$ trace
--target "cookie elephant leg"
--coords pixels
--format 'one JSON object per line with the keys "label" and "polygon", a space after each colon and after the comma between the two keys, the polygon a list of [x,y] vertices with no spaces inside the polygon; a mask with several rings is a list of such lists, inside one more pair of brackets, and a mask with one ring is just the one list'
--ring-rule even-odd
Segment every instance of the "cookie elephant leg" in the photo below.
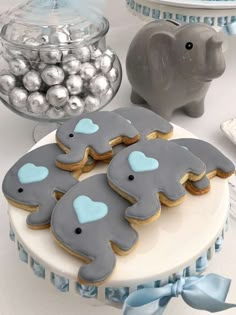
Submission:
{"label": "cookie elephant leg", "polygon": [[146,196],[140,197],[140,199],[134,205],[126,209],[125,215],[128,221],[135,221],[133,222],[139,221],[143,221],[150,220],[158,218],[160,214],[161,206],[159,200],[159,199],[156,193],[151,193]]}
{"label": "cookie elephant leg", "polygon": [[[93,146],[93,151],[99,155],[107,153],[111,153],[109,154],[112,155],[112,147],[109,143],[108,141],[104,141],[103,143],[95,144]],[[92,155],[94,158],[93,154]]]}
{"label": "cookie elephant leg", "polygon": [[81,146],[80,145],[79,149],[71,149],[68,153],[62,154],[61,154],[56,158],[57,162],[64,164],[74,164],[79,162],[83,160],[84,159],[85,151],[86,148]]}
{"label": "cookie elephant leg", "polygon": [[[197,181],[201,179],[204,175],[206,171],[206,165],[197,157],[188,151],[189,152],[188,161],[186,158],[186,168],[190,169],[189,170],[189,180],[193,181]],[[187,159],[187,156],[186,157]]]}
{"label": "cookie elephant leg", "polygon": [[131,96],[131,102],[134,104],[139,104],[137,105],[145,104],[146,102],[141,96],[132,89]]}
{"label": "cookie elephant leg", "polygon": [[38,210],[29,214],[27,218],[27,224],[30,228],[35,229],[43,229],[49,227],[50,225],[51,218],[52,212],[56,204],[56,200],[55,199],[51,197],[45,198],[45,196],[41,198],[44,200],[40,203]]}
{"label": "cookie elephant leg", "polygon": [[170,206],[175,206],[182,202],[182,198],[186,195],[186,191],[182,184],[178,182],[175,180],[171,181],[173,182],[170,181],[167,188],[163,190],[163,192],[160,197],[161,202],[167,206],[172,207]]}
{"label": "cookie elephant leg", "polygon": [[194,182],[192,181],[188,181],[186,185],[186,189],[192,194],[195,195],[199,195],[204,194],[208,192],[209,192],[210,188],[210,182],[206,175],[202,179]]}
{"label": "cookie elephant leg", "polygon": [[112,273],[116,263],[116,257],[109,244],[107,243],[108,244],[104,244],[104,248],[100,250],[98,254],[91,263],[88,264],[81,267],[78,274],[79,281],[83,284],[93,284],[95,285],[104,282]]}
{"label": "cookie elephant leg", "polygon": [[112,246],[114,250],[117,254],[128,254],[130,250],[134,247],[138,239],[138,235],[136,231],[135,230],[131,228],[127,221],[123,221],[125,223],[121,222],[117,225],[116,230],[112,231],[113,238],[111,240],[115,246],[116,247]]}
{"label": "cookie elephant leg", "polygon": [[188,104],[183,107],[184,112],[189,116],[194,118],[201,117],[204,113],[204,99],[200,101],[196,101]]}

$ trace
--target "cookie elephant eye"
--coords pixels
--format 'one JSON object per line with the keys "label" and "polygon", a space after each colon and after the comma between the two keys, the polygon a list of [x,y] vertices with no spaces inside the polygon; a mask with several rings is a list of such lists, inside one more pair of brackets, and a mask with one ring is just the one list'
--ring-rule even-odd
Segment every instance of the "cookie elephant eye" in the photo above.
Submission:
{"label": "cookie elephant eye", "polygon": [[72,138],[74,137],[74,134],[70,133],[72,134],[69,134],[69,137]]}
{"label": "cookie elephant eye", "polygon": [[22,193],[24,191],[23,188],[19,188],[18,191],[20,193]]}
{"label": "cookie elephant eye", "polygon": [[75,234],[81,234],[82,233],[82,229],[78,227],[75,229]]}
{"label": "cookie elephant eye", "polygon": [[133,175],[129,175],[128,178],[131,182],[132,181],[134,180],[134,176]]}
{"label": "cookie elephant eye", "polygon": [[185,47],[187,50],[191,50],[193,47],[193,43],[191,42],[187,42],[185,46]]}

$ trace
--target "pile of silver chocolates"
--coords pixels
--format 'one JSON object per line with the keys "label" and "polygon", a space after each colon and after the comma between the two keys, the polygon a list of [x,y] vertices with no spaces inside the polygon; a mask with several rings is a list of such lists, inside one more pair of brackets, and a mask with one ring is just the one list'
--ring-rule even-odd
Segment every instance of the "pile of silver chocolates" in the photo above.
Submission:
{"label": "pile of silver chocolates", "polygon": [[[91,5],[90,1],[84,0],[24,0],[25,3],[2,15],[0,21],[1,25],[0,40],[2,44],[0,78],[0,99],[7,106],[18,114],[28,118],[44,121],[61,121],[80,114],[100,109],[111,101],[120,87],[122,72],[119,60],[115,53],[106,46],[105,38],[109,28],[109,23],[102,15],[102,9]],[[99,3],[94,0],[94,5]]]}
{"label": "pile of silver chocolates", "polygon": [[19,42],[23,42],[25,45],[22,49],[17,49],[8,45],[3,45],[3,56],[7,63],[7,68],[0,73],[0,92],[9,98],[9,105],[21,112],[51,120],[60,120],[79,115],[85,112],[96,111],[111,101],[119,87],[121,79],[121,71],[120,64],[117,57],[113,51],[109,48],[102,50],[95,45],[88,45],[80,44],[72,49],[60,49],[60,44],[68,41],[69,34],[61,30],[54,30],[49,36],[43,35],[37,39],[28,37],[19,38]]}

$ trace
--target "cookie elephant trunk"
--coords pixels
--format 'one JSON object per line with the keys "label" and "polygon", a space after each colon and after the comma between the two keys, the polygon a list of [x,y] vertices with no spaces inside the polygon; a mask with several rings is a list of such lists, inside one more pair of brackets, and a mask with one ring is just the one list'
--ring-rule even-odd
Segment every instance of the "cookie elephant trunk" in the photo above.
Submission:
{"label": "cookie elephant trunk", "polygon": [[207,79],[211,80],[215,78],[219,77],[224,73],[226,65],[225,66],[225,61],[222,49],[223,41],[222,35],[219,33],[217,33],[210,37],[207,42],[206,53]]}

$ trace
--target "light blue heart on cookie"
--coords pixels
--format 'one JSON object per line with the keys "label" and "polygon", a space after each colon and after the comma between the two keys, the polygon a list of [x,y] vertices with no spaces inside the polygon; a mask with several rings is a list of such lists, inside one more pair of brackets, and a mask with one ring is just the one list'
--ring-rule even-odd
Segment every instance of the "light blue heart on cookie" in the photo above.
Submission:
{"label": "light blue heart on cookie", "polygon": [[40,182],[47,178],[49,173],[49,170],[45,167],[41,166],[37,166],[31,163],[27,163],[20,168],[18,172],[18,178],[21,184],[28,184],[33,183]]}
{"label": "light blue heart on cookie", "polygon": [[74,200],[73,205],[76,214],[79,222],[82,224],[97,221],[105,217],[108,213],[108,208],[106,204],[101,202],[94,201],[88,197],[84,195],[81,195]]}
{"label": "light blue heart on cookie", "polygon": [[96,124],[90,119],[84,118],[86,119],[81,119],[77,124],[74,130],[75,133],[89,134],[93,134],[97,132],[99,130],[99,126]]}
{"label": "light blue heart on cookie", "polygon": [[159,163],[156,159],[148,157],[142,152],[140,151],[133,151],[129,156],[128,158],[129,164],[131,168],[134,172],[140,172],[151,171],[155,170],[159,168]]}

